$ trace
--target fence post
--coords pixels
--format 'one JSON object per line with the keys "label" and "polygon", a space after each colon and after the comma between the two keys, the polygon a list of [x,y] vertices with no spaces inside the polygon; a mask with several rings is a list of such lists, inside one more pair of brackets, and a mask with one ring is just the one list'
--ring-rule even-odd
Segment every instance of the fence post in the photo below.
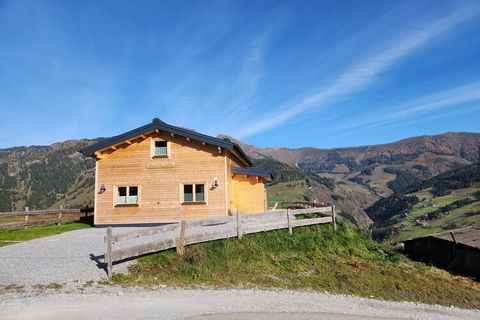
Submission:
{"label": "fence post", "polygon": [[242,228],[242,224],[241,213],[237,210],[236,211],[237,232],[237,235],[238,239],[242,239],[243,235]]}
{"label": "fence post", "polygon": [[25,220],[24,218],[25,223],[25,227],[26,229],[29,221],[29,207],[25,207]]}
{"label": "fence post", "polygon": [[185,237],[186,221],[184,220],[182,220],[180,226],[180,235],[176,242],[176,250],[177,254],[183,256],[185,252]]}
{"label": "fence post", "polygon": [[289,234],[292,234],[291,216],[290,209],[287,209],[287,218],[288,230]]}
{"label": "fence post", "polygon": [[58,217],[58,221],[57,225],[60,225],[60,223],[62,216],[63,205],[60,205],[60,209]]}
{"label": "fence post", "polygon": [[333,226],[335,231],[337,230],[336,219],[336,208],[333,204],[332,209],[332,218]]}
{"label": "fence post", "polygon": [[111,278],[112,276],[112,227],[108,227],[107,230],[107,234],[105,239],[106,243],[106,248],[105,259],[107,263],[107,274],[108,278]]}

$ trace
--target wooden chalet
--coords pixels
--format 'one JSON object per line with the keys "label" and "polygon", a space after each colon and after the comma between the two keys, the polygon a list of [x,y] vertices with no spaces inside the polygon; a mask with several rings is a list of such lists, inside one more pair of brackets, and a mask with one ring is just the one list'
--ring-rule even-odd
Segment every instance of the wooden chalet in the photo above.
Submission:
{"label": "wooden chalet", "polygon": [[133,130],[105,140],[81,150],[82,155],[96,158],[95,187],[95,225],[136,224],[152,224],[219,216],[227,216],[237,210],[243,213],[263,212],[267,210],[267,196],[264,183],[272,180],[270,173],[252,169],[250,160],[241,148],[233,142],[209,136],[187,129],[170,125],[156,118],[151,123]]}

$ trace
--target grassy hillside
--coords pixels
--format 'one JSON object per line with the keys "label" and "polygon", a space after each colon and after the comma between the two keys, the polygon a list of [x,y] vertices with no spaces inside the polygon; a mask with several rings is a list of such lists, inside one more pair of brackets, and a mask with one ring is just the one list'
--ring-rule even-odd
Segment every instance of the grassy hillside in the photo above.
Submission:
{"label": "grassy hillside", "polygon": [[409,187],[410,192],[403,194],[395,194],[387,198],[381,199],[366,210],[374,222],[374,234],[380,239],[395,241],[400,241],[441,231],[455,228],[471,226],[480,226],[480,164],[475,164],[446,172],[423,182]]}
{"label": "grassy hillside", "polygon": [[[336,205],[341,216],[356,225],[361,226],[366,226],[371,223],[371,219],[366,219],[366,215],[362,208],[366,208],[375,202],[378,198],[373,195],[360,185],[350,182],[335,182],[332,190],[315,181],[305,180],[295,180],[288,182],[275,184],[267,188],[269,205],[270,207],[274,206],[276,202],[284,201],[288,202],[305,201],[323,203],[329,205]],[[278,207],[281,208],[280,204]]]}
{"label": "grassy hillside", "polygon": [[273,176],[273,181],[267,187],[269,206],[273,207],[275,203],[284,201],[289,202],[306,201],[336,205],[340,209],[342,216],[354,224],[360,226],[365,226],[370,225],[371,221],[363,210],[375,202],[378,198],[361,185],[348,181],[342,181],[333,176],[315,174],[306,170],[294,167],[270,158],[253,159],[253,167],[271,172]]}
{"label": "grassy hillside", "polygon": [[308,289],[336,293],[352,294],[394,300],[407,300],[475,308],[480,308],[480,286],[475,282],[466,278],[453,276],[441,270],[408,260],[369,238],[367,234],[353,229],[341,222],[338,231],[334,232],[329,224],[295,229],[293,235],[284,230],[244,236],[242,240],[234,238],[187,246],[185,255],[181,257],[171,250],[155,254],[141,258],[138,263],[130,268],[127,275],[115,274],[113,279],[115,283],[134,286],[139,285],[147,286],[161,284],[180,285],[184,286],[205,285],[223,287],[232,287]]}
{"label": "grassy hillside", "polygon": [[[425,236],[439,231],[471,226],[480,226],[480,200],[477,193],[480,193],[480,183],[467,188],[454,190],[449,195],[434,198],[431,187],[411,194],[418,198],[419,202],[412,207],[400,222],[387,226],[391,229],[396,230],[390,238],[393,242],[405,240],[421,236]],[[474,202],[461,206],[457,208],[453,208],[436,218],[428,219],[428,214],[434,212],[451,204],[468,198]]]}

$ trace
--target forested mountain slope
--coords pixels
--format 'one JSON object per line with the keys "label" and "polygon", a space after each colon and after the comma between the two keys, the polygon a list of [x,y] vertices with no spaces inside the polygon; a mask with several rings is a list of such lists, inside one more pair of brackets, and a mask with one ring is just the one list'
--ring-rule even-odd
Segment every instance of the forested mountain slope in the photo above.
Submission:
{"label": "forested mountain slope", "polygon": [[406,192],[394,194],[386,198],[381,199],[365,210],[374,222],[373,227],[375,236],[379,239],[397,241],[425,235],[444,230],[472,226],[480,226],[480,165],[478,163],[448,171],[417,184],[410,186]]}

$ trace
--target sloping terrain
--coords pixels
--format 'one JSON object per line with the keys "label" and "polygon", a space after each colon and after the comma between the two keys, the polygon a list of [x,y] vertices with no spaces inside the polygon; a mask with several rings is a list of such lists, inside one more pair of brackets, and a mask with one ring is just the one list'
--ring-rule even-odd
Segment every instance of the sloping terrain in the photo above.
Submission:
{"label": "sloping terrain", "polygon": [[175,250],[164,251],[141,258],[138,263],[130,267],[128,275],[120,274],[114,275],[113,282],[122,285],[155,287],[159,284],[168,284],[176,286],[206,286],[227,287],[305,289],[314,291],[372,296],[390,300],[401,300],[462,306],[476,308],[480,307],[480,289],[475,281],[467,278],[454,276],[444,271],[419,263],[413,262],[394,252],[388,247],[371,240],[366,233],[354,229],[343,223],[338,223],[338,230],[334,231],[331,225],[320,225],[294,229],[292,236],[285,230],[279,230],[247,235],[240,240],[236,238],[214,241],[187,246],[183,256],[176,254]]}
{"label": "sloping terrain", "polygon": [[281,201],[291,202],[304,201],[322,203],[328,205],[335,205],[339,210],[339,215],[354,224],[360,226],[369,226],[372,222],[362,209],[373,204],[378,198],[373,195],[365,189],[358,185],[352,182],[347,182],[338,184],[332,189],[327,188],[326,186],[314,181],[298,180],[275,184],[268,187],[268,196],[269,206],[272,207],[277,203],[281,203]]}
{"label": "sloping terrain", "polygon": [[[48,146],[17,147],[6,149],[0,149],[0,211],[23,210],[26,205],[31,209],[44,209],[48,208],[61,199],[67,199],[66,204],[70,204],[70,199],[77,194],[83,193],[87,190],[91,190],[93,184],[92,175],[92,168],[94,168],[94,160],[80,155],[77,151],[99,140],[75,140],[58,143]],[[93,194],[76,203],[72,207],[92,205]]]}
{"label": "sloping terrain", "polygon": [[251,158],[271,158],[311,172],[333,174],[343,181],[348,180],[363,185],[376,195],[382,197],[388,196],[394,192],[402,192],[406,186],[427,179],[447,170],[457,167],[470,164],[479,160],[480,133],[447,133],[438,135],[414,137],[386,144],[346,148],[322,149],[309,147],[296,149],[280,148],[260,148],[239,142]]}
{"label": "sloping terrain", "polygon": [[366,211],[374,222],[373,228],[375,236],[380,239],[394,241],[400,241],[430,234],[444,230],[472,226],[480,226],[480,164],[474,164],[446,172],[420,183],[410,186],[406,192],[397,194],[379,200]]}

